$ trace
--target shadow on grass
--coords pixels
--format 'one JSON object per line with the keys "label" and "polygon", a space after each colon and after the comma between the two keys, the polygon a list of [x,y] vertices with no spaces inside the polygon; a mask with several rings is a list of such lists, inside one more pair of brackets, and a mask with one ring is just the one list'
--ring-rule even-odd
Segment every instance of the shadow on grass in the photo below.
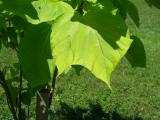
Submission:
{"label": "shadow on grass", "polygon": [[73,108],[68,105],[65,103],[60,103],[61,108],[55,112],[57,113],[56,114],[52,116],[52,120],[144,120],[141,118],[136,116],[130,117],[126,117],[121,115],[116,111],[111,111],[107,113],[103,111],[101,105],[99,104],[94,104],[90,103],[90,105],[89,109],[82,108],[76,107],[78,108]]}

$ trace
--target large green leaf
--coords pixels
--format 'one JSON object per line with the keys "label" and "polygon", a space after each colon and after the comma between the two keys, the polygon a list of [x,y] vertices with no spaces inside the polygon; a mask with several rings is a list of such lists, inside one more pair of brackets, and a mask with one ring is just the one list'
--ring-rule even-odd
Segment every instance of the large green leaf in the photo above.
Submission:
{"label": "large green leaf", "polygon": [[44,22],[51,21],[55,19],[59,16],[63,14],[70,8],[69,5],[61,1],[57,0],[36,0],[38,1],[32,0],[4,0],[4,6],[6,10],[13,12],[13,13],[22,17],[26,19],[31,23],[34,24],[38,24]]}
{"label": "large green leaf", "polygon": [[54,64],[52,58],[50,46],[50,39],[51,27],[49,24],[45,23],[37,25],[29,25],[25,32],[24,38],[25,39],[21,41],[20,48],[20,61],[22,66],[24,78],[28,80],[30,88],[36,90],[37,88],[46,84],[50,81],[53,74],[53,70]]}
{"label": "large green leaf", "polygon": [[[52,55],[56,60],[56,64],[58,68],[60,74],[70,67],[72,65],[80,65],[85,67],[91,71],[95,76],[105,82],[109,85],[109,81],[111,73],[115,68],[117,64],[124,55],[128,49],[132,41],[128,36],[127,28],[123,20],[109,1],[99,0],[99,2],[89,7],[87,3],[83,6],[86,13],[82,15],[76,14],[73,19],[74,11],[73,10],[62,16],[57,19],[53,25],[52,30],[51,37]],[[71,20],[72,17],[72,21]]]}

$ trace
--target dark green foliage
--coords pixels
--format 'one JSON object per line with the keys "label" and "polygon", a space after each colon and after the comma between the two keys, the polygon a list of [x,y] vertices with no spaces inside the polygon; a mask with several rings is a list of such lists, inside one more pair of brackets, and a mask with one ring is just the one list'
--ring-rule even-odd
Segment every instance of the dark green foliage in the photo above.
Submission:
{"label": "dark green foliage", "polygon": [[127,60],[129,61],[133,68],[134,67],[138,66],[142,67],[146,67],[146,58],[144,46],[140,39],[136,36],[131,36],[132,40],[133,38],[133,43],[132,44],[126,55]]}
{"label": "dark green foliage", "polygon": [[134,3],[129,0],[112,0],[113,4],[119,9],[121,15],[125,20],[127,18],[127,14],[130,16],[136,25],[137,26],[139,27],[140,21],[139,15],[137,7],[133,4]]}
{"label": "dark green foliage", "polygon": [[29,85],[30,89],[29,89],[31,93],[36,89],[39,87],[44,86],[42,85],[47,84],[47,82],[51,80],[51,74],[53,74],[54,73],[50,73],[49,67],[48,65],[49,59],[52,59],[50,44],[49,39],[49,35],[51,31],[51,27],[49,24],[43,23],[43,24],[32,26],[34,25],[29,25],[24,33],[24,40],[21,42],[20,47],[20,58],[19,58],[22,65],[24,77],[26,79],[29,81]]}

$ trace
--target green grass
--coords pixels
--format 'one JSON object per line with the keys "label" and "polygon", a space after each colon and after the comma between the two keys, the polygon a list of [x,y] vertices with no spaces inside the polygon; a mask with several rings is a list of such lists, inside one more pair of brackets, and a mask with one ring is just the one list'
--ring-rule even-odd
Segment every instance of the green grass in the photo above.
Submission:
{"label": "green grass", "polygon": [[[88,120],[104,120],[108,119],[117,120],[130,120],[134,119],[139,120],[160,120],[160,71],[160,64],[160,11],[154,7],[152,8],[148,7],[148,5],[141,0],[132,0],[138,6],[140,15],[140,28],[137,28],[129,18],[126,23],[128,23],[132,32],[140,38],[144,44],[147,55],[147,68],[132,68],[126,59],[124,58],[117,67],[117,68],[112,75],[111,80],[112,91],[102,82],[94,77],[88,70],[84,69],[80,72],[80,75],[77,75],[75,70],[73,69],[68,73],[59,77],[56,84],[56,90],[54,96],[52,108],[52,112],[50,112],[50,119],[54,118],[59,120],[79,120],[83,119]],[[0,87],[0,120],[9,120],[12,118],[9,112],[4,95]],[[0,66],[7,64],[10,60],[14,60],[15,57],[11,55],[13,51],[6,51],[5,49],[0,51]],[[1,57],[5,54],[6,54],[6,59]],[[34,105],[34,102],[31,104]]]}

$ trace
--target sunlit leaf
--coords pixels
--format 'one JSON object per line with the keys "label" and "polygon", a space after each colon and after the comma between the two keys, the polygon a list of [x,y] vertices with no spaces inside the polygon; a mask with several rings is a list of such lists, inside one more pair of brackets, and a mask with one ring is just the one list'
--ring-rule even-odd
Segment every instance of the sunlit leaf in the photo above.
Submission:
{"label": "sunlit leaf", "polygon": [[103,0],[96,5],[90,6],[86,6],[86,10],[89,9],[85,15],[75,15],[71,22],[72,17],[74,14],[74,10],[56,20],[52,28],[51,38],[52,54],[56,60],[56,64],[58,68],[60,74],[72,65],[80,65],[85,67],[88,69],[98,78],[109,84],[110,75],[115,68],[117,64],[124,55],[128,49],[132,41],[128,36],[127,28],[123,20],[109,1],[103,1]]}

